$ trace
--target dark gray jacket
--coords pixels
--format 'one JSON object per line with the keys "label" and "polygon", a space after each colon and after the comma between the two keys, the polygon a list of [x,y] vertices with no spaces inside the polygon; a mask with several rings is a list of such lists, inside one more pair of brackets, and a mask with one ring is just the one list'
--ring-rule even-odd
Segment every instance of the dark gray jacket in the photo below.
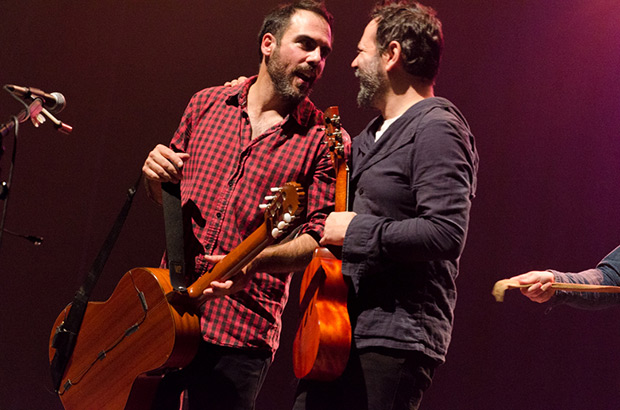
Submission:
{"label": "dark gray jacket", "polygon": [[446,99],[434,97],[419,101],[393,123],[375,144],[374,136],[383,118],[378,117],[353,141],[351,182],[352,210],[357,213],[348,228],[343,246],[343,273],[352,279],[356,295],[350,302],[356,346],[360,348],[374,346],[420,351],[438,362],[444,361],[451,335],[456,294],[455,279],[458,273],[458,263],[466,238],[471,201],[475,192],[478,160],[473,137],[464,118],[455,106]]}

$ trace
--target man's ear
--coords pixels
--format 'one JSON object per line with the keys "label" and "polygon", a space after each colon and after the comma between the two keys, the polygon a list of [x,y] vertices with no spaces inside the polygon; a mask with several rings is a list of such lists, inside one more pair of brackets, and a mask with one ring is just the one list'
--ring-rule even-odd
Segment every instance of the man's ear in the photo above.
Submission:
{"label": "man's ear", "polygon": [[392,68],[398,64],[401,58],[402,54],[402,48],[399,42],[395,41],[391,41],[388,45],[387,50],[383,53],[383,57],[386,71],[390,71]]}
{"label": "man's ear", "polygon": [[277,45],[277,40],[274,35],[270,33],[266,33],[263,37],[261,41],[261,50],[264,56],[270,56],[273,52]]}

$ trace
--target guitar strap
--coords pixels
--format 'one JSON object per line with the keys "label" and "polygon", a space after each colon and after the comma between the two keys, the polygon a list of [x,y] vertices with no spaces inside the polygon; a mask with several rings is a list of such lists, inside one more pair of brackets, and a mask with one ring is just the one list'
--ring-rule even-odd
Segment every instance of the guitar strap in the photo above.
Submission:
{"label": "guitar strap", "polygon": [[164,214],[166,245],[166,250],[171,284],[174,289],[180,292],[185,292],[187,289],[188,279],[186,275],[184,252],[184,242],[183,223],[182,208],[180,192],[180,184],[169,183],[162,183],[162,203]]}
{"label": "guitar strap", "polygon": [[[65,319],[57,329],[52,342],[52,347],[56,350],[50,365],[53,385],[55,392],[59,391],[62,378],[69,360],[72,354],[88,303],[91,294],[123,226],[142,177],[142,172],[137,181],[129,188],[125,202],[114,224],[88,273],[84,282],[77,292]],[[65,390],[71,386],[65,386]]]}

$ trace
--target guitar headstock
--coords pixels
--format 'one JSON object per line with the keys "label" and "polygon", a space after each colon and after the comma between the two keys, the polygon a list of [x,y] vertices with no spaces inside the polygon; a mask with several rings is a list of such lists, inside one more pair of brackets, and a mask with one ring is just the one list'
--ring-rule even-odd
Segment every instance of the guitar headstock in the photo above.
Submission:
{"label": "guitar headstock", "polygon": [[295,182],[287,182],[281,187],[271,188],[272,194],[264,198],[270,203],[260,205],[260,208],[265,210],[265,221],[272,236],[275,239],[279,238],[293,223],[304,209],[303,205],[305,197],[305,193],[301,185]]}
{"label": "guitar headstock", "polygon": [[335,168],[338,169],[340,163],[345,160],[345,148],[342,135],[340,118],[338,106],[330,106],[324,113],[325,137],[332,162]]}

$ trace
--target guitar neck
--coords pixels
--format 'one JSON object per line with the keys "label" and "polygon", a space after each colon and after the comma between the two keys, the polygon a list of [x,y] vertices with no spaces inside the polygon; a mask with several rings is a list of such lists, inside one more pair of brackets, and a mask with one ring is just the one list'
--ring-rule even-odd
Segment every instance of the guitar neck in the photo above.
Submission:
{"label": "guitar neck", "polygon": [[224,281],[240,271],[260,253],[264,249],[274,241],[272,235],[267,231],[268,227],[266,222],[265,222],[241,243],[214,266],[212,270],[204,274],[190,286],[187,290],[189,297],[193,299],[202,299],[204,290],[207,289],[212,281]]}
{"label": "guitar neck", "polygon": [[[190,301],[189,305],[200,306],[205,298],[203,293],[213,281],[223,281],[238,273],[263,250],[281,236],[290,225],[297,218],[304,208],[301,203],[306,194],[298,182],[288,182],[277,188],[271,188],[271,193],[276,195],[269,195],[264,198],[272,202],[259,208],[264,209],[265,221],[254,231],[210,270],[204,274],[187,289],[187,295]],[[184,299],[177,296],[170,296],[170,300]]]}
{"label": "guitar neck", "polygon": [[349,196],[348,188],[349,182],[349,176],[348,167],[345,161],[340,161],[336,169],[336,182],[335,205],[335,212],[342,212],[348,210]]}

